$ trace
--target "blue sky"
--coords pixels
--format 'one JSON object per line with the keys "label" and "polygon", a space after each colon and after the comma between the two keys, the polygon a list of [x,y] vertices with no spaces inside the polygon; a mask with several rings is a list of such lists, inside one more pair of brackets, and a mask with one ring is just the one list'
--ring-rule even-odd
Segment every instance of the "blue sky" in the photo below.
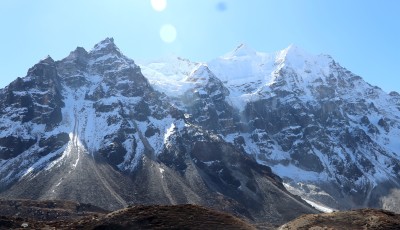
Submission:
{"label": "blue sky", "polygon": [[[195,61],[208,61],[230,51],[243,42],[257,51],[271,52],[283,49],[293,43],[312,54],[327,53],[343,66],[364,78],[367,82],[380,87],[388,92],[394,90],[400,92],[400,78],[398,68],[400,68],[400,0],[275,0],[167,0],[167,7],[162,11],[155,11],[148,0],[0,0],[0,25],[1,31],[0,42],[1,46],[0,59],[0,87],[4,87],[17,77],[25,76],[27,70],[41,59],[48,55],[58,60],[66,56],[79,45],[89,50],[98,42],[107,37],[114,37],[116,43],[123,53],[133,59],[149,59],[174,54]],[[167,44],[160,37],[160,28],[168,23],[176,29],[176,40]]]}

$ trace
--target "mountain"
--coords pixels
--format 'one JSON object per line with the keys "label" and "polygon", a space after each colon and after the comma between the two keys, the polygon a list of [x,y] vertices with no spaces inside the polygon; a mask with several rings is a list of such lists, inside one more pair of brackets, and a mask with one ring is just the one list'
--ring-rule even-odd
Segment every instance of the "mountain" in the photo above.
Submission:
{"label": "mountain", "polygon": [[[55,61],[50,57],[45,58],[28,70],[26,77],[18,78],[0,92],[0,197],[8,199],[69,200],[96,205],[104,209],[115,210],[126,207],[131,204],[196,204],[229,212],[255,222],[268,222],[272,224],[282,224],[302,214],[318,212],[299,197],[287,192],[280,177],[274,174],[268,166],[259,162],[237,143],[229,143],[227,136],[237,132],[239,123],[245,127],[239,110],[229,103],[230,90],[206,64],[195,64],[183,59],[177,59],[175,65],[154,63],[142,68],[122,53],[111,38],[107,38],[94,46],[89,52],[79,46],[62,60]],[[167,80],[166,87],[153,83],[158,70],[167,75],[174,76]],[[180,93],[173,97],[164,92],[163,88]],[[179,81],[181,85],[177,84],[177,89],[173,88],[174,83]],[[146,76],[150,72],[155,77]]]}
{"label": "mountain", "polygon": [[304,200],[322,210],[376,207],[398,211],[400,184],[400,94],[395,92],[387,93],[346,69],[328,55],[312,55],[294,45],[272,54],[258,52],[243,44],[232,51],[207,63],[198,63],[172,56],[152,61],[134,61],[123,55],[110,37],[93,46],[89,52],[79,46],[60,62],[47,57],[29,69],[26,77],[17,79],[0,91],[0,197],[32,199],[61,199],[93,204],[105,209],[116,210],[132,204],[197,204],[229,212],[256,222],[284,223],[302,214],[316,212]]}
{"label": "mountain", "polygon": [[[186,112],[191,122],[221,135],[223,139],[254,158],[261,164],[269,166],[282,178],[286,188],[293,193],[301,196],[308,201],[335,209],[344,209],[366,207],[381,207],[398,211],[392,203],[398,204],[398,196],[400,185],[400,94],[393,92],[388,94],[378,87],[370,85],[360,77],[346,69],[328,55],[312,55],[294,45],[272,54],[257,52],[243,44],[232,51],[207,63],[198,64],[182,59],[170,57],[162,62],[143,62],[143,72],[151,84],[170,97]],[[178,83],[181,87],[180,94],[170,89]],[[168,79],[171,72],[175,73],[173,82],[161,80]],[[193,78],[200,68],[204,77]],[[168,69],[171,62],[173,70]]]}

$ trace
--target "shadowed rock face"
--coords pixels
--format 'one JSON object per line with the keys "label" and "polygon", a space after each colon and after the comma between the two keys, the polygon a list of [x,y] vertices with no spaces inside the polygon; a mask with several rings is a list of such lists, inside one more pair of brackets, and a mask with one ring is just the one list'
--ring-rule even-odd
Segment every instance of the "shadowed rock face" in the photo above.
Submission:
{"label": "shadowed rock face", "polygon": [[[37,137],[32,134],[33,130],[31,130],[32,124],[37,125],[43,125],[44,130],[48,131],[56,127],[62,119],[61,109],[64,105],[62,100],[60,79],[54,61],[49,57],[37,64],[29,70],[25,78],[19,78],[14,81],[7,87],[0,91],[0,115],[6,118],[0,129],[3,134],[0,138],[0,144],[2,147],[0,150],[0,159],[7,160],[18,156],[25,151],[33,146],[37,141]],[[45,151],[40,154],[46,155]]]}
{"label": "shadowed rock face", "polygon": [[205,129],[217,132],[225,135],[238,129],[240,120],[238,111],[229,104],[226,99],[229,94],[229,91],[217,77],[209,70],[207,66],[200,66],[194,70],[186,80],[188,82],[195,82],[195,87],[185,92],[181,98],[182,102],[185,106],[185,111],[192,116],[190,116],[190,122],[196,123]]}
{"label": "shadowed rock face", "polygon": [[[88,52],[79,47],[63,60],[55,62],[49,57],[33,67],[25,78],[18,79],[0,92],[1,95],[13,95],[1,97],[2,102],[0,110],[0,197],[41,200],[58,199],[90,203],[108,210],[116,210],[132,204],[198,204],[229,212],[256,222],[270,221],[275,224],[280,224],[306,213],[317,212],[297,197],[292,196],[283,186],[279,177],[272,173],[270,168],[259,164],[241,148],[227,142],[214,132],[222,129],[225,134],[235,129],[239,119],[236,110],[225,101],[228,91],[215,76],[209,77],[210,71],[205,67],[192,75],[193,81],[204,80],[207,87],[186,92],[187,97],[194,98],[193,104],[186,103],[189,111],[176,107],[166,95],[153,89],[136,64],[122,54],[111,39],[105,39]],[[212,104],[205,112],[197,107]],[[195,115],[187,117],[188,111]]]}
{"label": "shadowed rock face", "polygon": [[[372,87],[338,65],[332,63],[330,67],[333,74],[322,81],[316,81],[304,88],[299,87],[297,91],[289,88],[296,88],[299,84],[279,81],[269,86],[273,96],[247,103],[242,116],[249,124],[250,138],[243,142],[242,146],[256,143],[259,147],[258,158],[274,168],[291,165],[307,173],[318,175],[313,178],[302,178],[295,175],[285,176],[284,181],[295,188],[293,192],[311,199],[319,200],[323,203],[333,207],[341,209],[361,207],[382,207],[379,199],[387,194],[391,188],[398,188],[400,180],[398,176],[397,169],[400,164],[397,147],[393,148],[392,136],[399,136],[399,114],[394,108],[394,104],[389,103],[387,109],[377,103],[386,103],[389,98],[384,92],[377,88]],[[318,187],[329,195],[322,198],[317,190],[314,195],[303,189],[299,184],[307,184]],[[280,73],[279,77],[285,80],[289,77],[302,78],[288,66],[285,71]],[[288,155],[275,158],[270,157],[278,148]],[[360,93],[356,96],[351,91],[355,89],[361,91],[365,96]],[[336,200],[330,203],[324,198]]]}

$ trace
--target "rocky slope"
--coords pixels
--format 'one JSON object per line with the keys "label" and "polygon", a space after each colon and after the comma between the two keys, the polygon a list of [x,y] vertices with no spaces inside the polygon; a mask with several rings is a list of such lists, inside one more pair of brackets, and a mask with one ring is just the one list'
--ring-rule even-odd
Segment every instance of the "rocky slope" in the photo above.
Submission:
{"label": "rocky slope", "polygon": [[394,230],[400,228],[400,215],[390,212],[382,210],[364,209],[357,210],[320,214],[308,215],[304,215],[280,227],[279,230],[288,230],[292,229],[301,230],[314,229],[318,230],[327,229],[333,230],[348,229],[358,229],[381,230]]}
{"label": "rocky slope", "polygon": [[[0,229],[172,229],[256,229],[253,226],[231,215],[202,207],[194,205],[187,205],[165,206],[160,205],[144,206],[134,206],[126,208],[113,212],[106,213],[102,210],[93,206],[69,202],[55,201],[43,201],[39,202],[24,200],[16,200],[12,201],[2,201],[1,207],[10,210],[16,208],[20,211],[27,210],[34,210],[26,216],[17,217],[1,209],[0,212]],[[53,214],[60,214],[57,216],[51,215]],[[40,213],[45,213],[45,215],[40,215]]]}
{"label": "rocky slope", "polygon": [[25,219],[29,219],[39,221],[46,221],[67,220],[71,221],[77,219],[89,216],[97,216],[109,213],[110,212],[100,208],[89,204],[85,204],[68,201],[53,200],[53,201],[48,200],[44,201],[26,200],[0,200],[0,216],[5,217],[11,217]]}
{"label": "rocky slope", "polygon": [[41,61],[29,70],[26,77],[19,78],[0,91],[0,197],[46,200],[51,199],[71,200],[96,205],[105,209],[116,210],[132,204],[180,204],[187,203],[198,204],[229,212],[256,222],[268,221],[275,224],[280,224],[306,213],[317,212],[299,198],[289,193],[284,187],[280,178],[273,173],[269,167],[259,163],[242,148],[228,142],[219,131],[226,135],[235,131],[240,119],[236,109],[227,102],[229,91],[206,65],[195,66],[186,78],[184,85],[191,85],[183,93],[183,100],[171,97],[153,87],[136,63],[122,54],[110,37],[94,46],[89,52],[79,47],[64,59],[55,62],[50,56]]}

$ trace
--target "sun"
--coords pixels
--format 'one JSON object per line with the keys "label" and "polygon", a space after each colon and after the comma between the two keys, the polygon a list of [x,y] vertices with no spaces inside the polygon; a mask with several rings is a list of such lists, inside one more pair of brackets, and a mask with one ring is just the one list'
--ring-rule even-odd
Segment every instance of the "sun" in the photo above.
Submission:
{"label": "sun", "polygon": [[166,0],[151,0],[151,4],[154,10],[162,12],[160,11],[162,11],[166,8],[167,4]]}
{"label": "sun", "polygon": [[171,43],[175,41],[177,36],[176,28],[172,25],[170,24],[166,24],[162,26],[160,30],[160,36],[162,40],[166,43]]}

